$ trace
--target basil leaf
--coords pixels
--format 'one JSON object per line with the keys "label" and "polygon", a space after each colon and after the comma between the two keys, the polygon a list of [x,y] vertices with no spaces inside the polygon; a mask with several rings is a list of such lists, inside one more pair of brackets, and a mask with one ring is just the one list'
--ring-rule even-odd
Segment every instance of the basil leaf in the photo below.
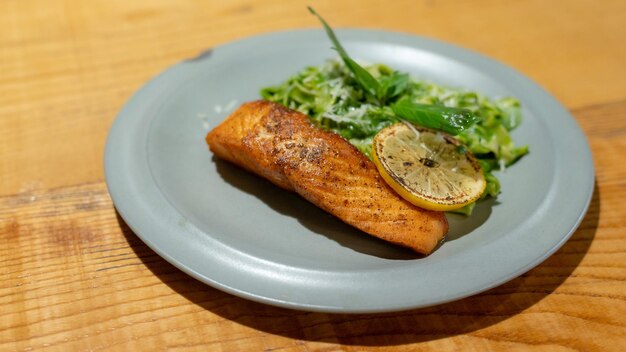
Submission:
{"label": "basil leaf", "polygon": [[457,135],[472,125],[477,122],[478,118],[469,110],[465,109],[453,108],[436,105],[427,105],[415,103],[405,98],[403,98],[391,106],[392,110],[397,116],[410,122],[416,124],[429,128],[440,130],[453,135]]}
{"label": "basil leaf", "polygon": [[338,40],[334,32],[328,24],[312,7],[308,7],[309,11],[319,19],[323,26],[329,38],[333,44],[335,49],[338,53],[350,71],[353,73],[356,80],[362,88],[372,95],[380,99],[379,93],[381,89],[378,81],[365,69],[349,57],[349,56]]}
{"label": "basil leaf", "polygon": [[377,80],[365,69],[353,60],[347,56],[342,58],[347,66],[354,75],[356,80],[362,88],[372,95],[379,99],[381,98],[378,94],[380,90],[380,86]]}
{"label": "basil leaf", "polygon": [[393,98],[401,95],[409,88],[410,80],[409,74],[404,73],[394,72],[390,75],[384,75],[379,77],[379,81],[380,87],[379,97],[389,100]]}

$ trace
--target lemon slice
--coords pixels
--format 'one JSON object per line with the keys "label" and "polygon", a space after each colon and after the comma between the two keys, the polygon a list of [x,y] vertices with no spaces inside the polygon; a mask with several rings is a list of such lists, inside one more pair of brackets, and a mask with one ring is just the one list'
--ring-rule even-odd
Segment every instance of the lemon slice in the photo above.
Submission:
{"label": "lemon slice", "polygon": [[486,186],[485,178],[481,169],[474,156],[462,147],[459,141],[444,133],[415,126],[409,123],[396,123],[380,131],[375,137],[373,143],[373,160],[384,180],[401,196],[408,201],[421,208],[438,211],[448,211],[460,208],[477,200],[482,194]]}

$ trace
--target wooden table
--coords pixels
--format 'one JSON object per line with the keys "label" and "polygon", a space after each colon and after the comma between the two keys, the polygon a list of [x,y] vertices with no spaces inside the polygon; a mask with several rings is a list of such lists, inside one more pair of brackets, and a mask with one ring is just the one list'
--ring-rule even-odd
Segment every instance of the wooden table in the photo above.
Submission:
{"label": "wooden table", "polygon": [[[217,350],[230,351],[433,350],[474,351],[497,350],[626,351],[626,165],[626,1],[607,1],[347,1],[152,1],[4,0],[0,2],[0,328],[0,350]],[[536,268],[510,282],[477,296],[430,308],[383,315],[336,315],[285,310],[250,302],[213,289],[183,274],[144,245],[116,214],[103,181],[103,149],[107,132],[118,110],[136,89],[162,70],[209,47],[254,34],[300,27],[320,27],[304,6],[310,2],[335,26],[365,27],[420,34],[476,50],[516,68],[546,88],[570,110],[588,137],[593,152],[597,181],[591,206],[579,229],[559,251]]]}

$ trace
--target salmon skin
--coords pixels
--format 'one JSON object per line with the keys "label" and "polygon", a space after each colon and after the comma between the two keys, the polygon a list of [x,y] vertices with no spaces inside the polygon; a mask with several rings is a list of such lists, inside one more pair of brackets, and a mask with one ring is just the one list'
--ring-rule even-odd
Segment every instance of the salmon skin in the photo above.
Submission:
{"label": "salmon skin", "polygon": [[443,238],[449,229],[444,213],[425,210],[415,206],[402,198],[386,184],[371,161],[341,136],[313,125],[307,116],[276,103],[260,100],[244,104],[206,135],[206,141],[215,156],[233,163],[270,181],[281,188],[297,193],[320,208],[362,231],[386,241],[410,248],[419,253],[429,254]]}

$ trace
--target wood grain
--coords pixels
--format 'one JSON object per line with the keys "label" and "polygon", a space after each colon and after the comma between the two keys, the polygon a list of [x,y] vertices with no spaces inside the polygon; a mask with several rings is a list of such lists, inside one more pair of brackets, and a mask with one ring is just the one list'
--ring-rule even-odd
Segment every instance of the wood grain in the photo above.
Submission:
{"label": "wood grain", "polygon": [[[104,185],[99,182],[6,196],[0,199],[0,229],[5,246],[0,249],[2,283],[0,289],[0,350],[26,350],[45,347],[58,350],[140,349],[144,350],[209,348],[219,350],[403,350],[458,350],[475,351],[530,348],[555,350],[620,351],[626,344],[626,233],[621,202],[626,195],[624,167],[598,159],[598,184],[589,210],[580,227],[560,250],[538,267],[506,284],[476,296],[440,306],[394,314],[370,315],[337,315],[291,311],[254,303],[220,292],[190,278],[159,257],[137,238],[116,213]],[[579,121],[594,121],[583,125],[596,155],[625,140],[626,120],[614,118],[626,113],[626,102],[574,110]]]}
{"label": "wood grain", "polygon": [[569,1],[519,1],[513,2],[487,1],[337,1],[264,1],[240,0],[224,2],[210,1],[90,1],[0,0],[0,159],[0,194],[11,194],[22,190],[50,188],[103,180],[102,155],[108,128],[124,102],[147,80],[166,68],[207,48],[258,33],[304,27],[320,27],[304,7],[312,3],[334,26],[375,28],[416,34],[432,37],[478,51],[502,61],[536,80],[570,108],[615,101],[626,97],[626,71],[626,54],[624,17],[626,2],[619,0],[607,0],[597,7],[585,0]]}
{"label": "wood grain", "polygon": [[[489,351],[512,350],[582,351],[626,351],[626,167],[623,162],[626,132],[626,1],[525,1],[503,2],[490,0],[314,1],[242,0],[228,1],[159,0],[153,1],[1,0],[0,9],[0,351],[166,350],[337,351]],[[502,61],[538,81],[568,107],[588,137],[596,168],[596,188],[588,213],[570,240],[555,254],[529,272],[497,288],[460,301],[424,309],[377,315],[338,315],[292,311],[258,304],[231,296],[192,279],[162,259],[138,239],[116,213],[103,182],[102,157],[107,130],[122,105],[146,80],[173,64],[216,45],[247,36],[277,30],[319,26],[304,8],[309,2],[336,27],[367,27],[425,35],[472,49]]]}

